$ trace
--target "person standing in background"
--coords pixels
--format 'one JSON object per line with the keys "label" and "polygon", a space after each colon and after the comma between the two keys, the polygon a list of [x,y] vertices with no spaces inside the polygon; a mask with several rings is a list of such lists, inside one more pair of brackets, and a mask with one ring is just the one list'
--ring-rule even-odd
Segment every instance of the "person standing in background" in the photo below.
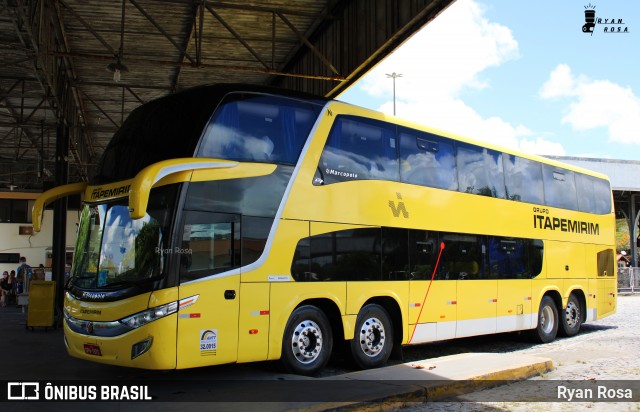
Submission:
{"label": "person standing in background", "polygon": [[22,283],[23,287],[22,286],[23,292],[28,292],[28,288],[29,282],[33,273],[31,266],[27,265],[26,257],[20,257],[20,266],[16,269],[18,284]]}

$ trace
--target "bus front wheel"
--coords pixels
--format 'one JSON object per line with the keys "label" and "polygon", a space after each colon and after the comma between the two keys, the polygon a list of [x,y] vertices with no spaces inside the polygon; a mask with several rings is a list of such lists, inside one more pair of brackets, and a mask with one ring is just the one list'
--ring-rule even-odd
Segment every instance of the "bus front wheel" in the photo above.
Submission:
{"label": "bus front wheel", "polygon": [[536,341],[542,343],[547,343],[553,341],[557,335],[558,327],[558,311],[554,301],[550,296],[544,296],[540,302],[537,327],[531,331],[532,338]]}
{"label": "bus front wheel", "polygon": [[568,337],[576,335],[580,329],[582,320],[581,305],[576,295],[572,293],[569,297],[566,309],[564,309],[560,317],[560,325],[561,327],[559,331],[563,336],[568,336]]}
{"label": "bus front wheel", "polygon": [[333,340],[330,324],[324,312],[314,306],[301,306],[292,312],[285,329],[282,350],[282,363],[289,372],[302,375],[312,375],[320,371],[327,363],[331,355]]}
{"label": "bus front wheel", "polygon": [[370,304],[363,307],[358,316],[354,335],[354,339],[350,342],[351,350],[355,363],[360,367],[364,369],[379,367],[385,364],[391,353],[393,346],[393,327],[387,312],[383,307],[375,304]]}

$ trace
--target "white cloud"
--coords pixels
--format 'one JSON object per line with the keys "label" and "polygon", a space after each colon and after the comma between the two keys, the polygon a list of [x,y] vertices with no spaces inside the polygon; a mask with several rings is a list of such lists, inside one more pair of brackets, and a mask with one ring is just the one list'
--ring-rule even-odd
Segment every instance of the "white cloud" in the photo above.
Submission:
{"label": "white cloud", "polygon": [[575,76],[568,65],[558,65],[551,73],[548,80],[543,86],[540,92],[541,98],[571,98],[567,112],[562,119],[563,123],[569,123],[573,129],[582,131],[600,127],[607,127],[609,141],[623,143],[640,143],[640,98],[634,94],[632,89],[623,87],[607,80],[592,80],[583,75]]}
{"label": "white cloud", "polygon": [[564,150],[561,145],[541,138],[532,138],[533,133],[523,125],[513,125],[498,117],[484,118],[459,97],[462,90],[484,90],[491,86],[480,74],[488,68],[498,66],[519,56],[518,44],[509,28],[486,19],[482,5],[472,0],[458,0],[440,15],[365,76],[358,86],[369,95],[391,99],[377,109],[386,113],[393,113],[392,89],[394,83],[385,75],[395,72],[404,75],[396,80],[396,112],[403,118],[439,129],[512,148],[521,149],[538,154],[564,155]]}
{"label": "white cloud", "polygon": [[392,96],[392,83],[384,74],[395,72],[402,73],[403,77],[396,80],[397,88],[402,90],[402,100],[424,100],[427,96],[454,96],[464,87],[479,89],[487,87],[486,82],[477,76],[480,72],[489,67],[498,65],[518,56],[518,46],[509,28],[488,21],[483,15],[483,8],[472,0],[458,0],[443,13],[410,39],[388,58],[367,74],[362,85],[363,89],[374,96]]}
{"label": "white cloud", "polygon": [[560,156],[564,156],[566,153],[563,146],[559,143],[549,141],[538,137],[534,140],[522,139],[519,146],[521,150],[531,153],[546,155]]}

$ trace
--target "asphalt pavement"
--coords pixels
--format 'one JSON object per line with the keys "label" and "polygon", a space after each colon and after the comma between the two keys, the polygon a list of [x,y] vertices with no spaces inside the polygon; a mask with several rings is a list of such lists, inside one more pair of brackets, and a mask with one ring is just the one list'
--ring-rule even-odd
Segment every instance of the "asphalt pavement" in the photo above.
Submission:
{"label": "asphalt pavement", "polygon": [[[315,378],[292,375],[282,372],[274,362],[263,364],[227,365],[176,371],[149,371],[98,364],[72,358],[67,355],[61,329],[26,327],[27,312],[15,306],[0,308],[0,349],[4,355],[0,356],[0,377],[2,381],[3,411],[39,409],[54,398],[77,397],[76,402],[53,402],[45,406],[48,410],[59,407],[64,410],[85,409],[90,404],[77,399],[90,399],[91,410],[180,410],[199,405],[213,405],[222,410],[249,410],[258,405],[265,410],[304,410],[313,411],[367,409],[373,406],[386,409],[402,406],[408,402],[434,401],[542,374],[552,370],[553,365],[550,359],[538,356],[503,353],[464,353],[397,364],[383,368],[343,373]],[[101,390],[106,387],[126,386],[130,391],[143,386],[146,399],[135,402],[116,401],[100,402]],[[7,400],[10,386],[25,382],[39,385],[39,401]],[[134,399],[130,392],[124,400]],[[50,397],[43,399],[46,388]],[[59,393],[53,393],[52,387],[59,389]],[[69,387],[77,388],[70,395]],[[96,400],[88,397],[93,393]]]}

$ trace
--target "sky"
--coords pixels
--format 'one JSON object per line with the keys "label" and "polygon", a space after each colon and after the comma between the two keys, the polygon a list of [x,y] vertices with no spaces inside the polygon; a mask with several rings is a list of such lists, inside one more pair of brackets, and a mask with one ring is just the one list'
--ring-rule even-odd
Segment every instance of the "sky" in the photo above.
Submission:
{"label": "sky", "polygon": [[[396,116],[435,128],[532,154],[635,160],[640,160],[640,0],[562,0],[539,0],[535,2],[518,0],[457,0],[436,18],[409,39],[337,99],[389,114],[393,114],[393,80],[385,75],[395,72],[403,76],[395,79]],[[594,11],[603,24],[596,24],[592,33],[582,32],[587,8]],[[612,19],[622,19],[622,24],[610,24]]]}

